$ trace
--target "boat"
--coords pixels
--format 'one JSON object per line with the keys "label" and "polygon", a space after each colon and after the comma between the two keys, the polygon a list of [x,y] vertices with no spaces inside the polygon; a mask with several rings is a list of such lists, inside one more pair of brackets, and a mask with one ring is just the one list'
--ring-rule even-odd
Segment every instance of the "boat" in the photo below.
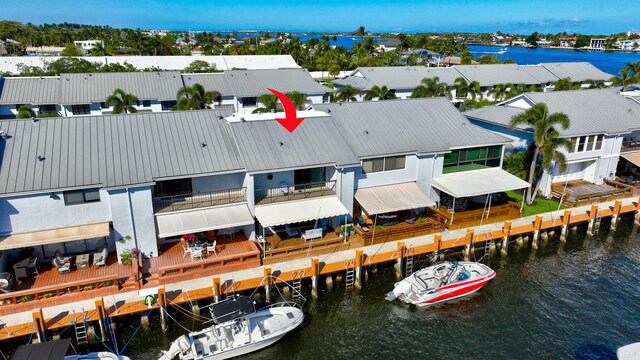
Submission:
{"label": "boat", "polygon": [[21,345],[16,351],[12,359],[13,360],[40,360],[44,359],[55,360],[130,360],[129,357],[115,354],[111,352],[95,352],[86,354],[66,355],[70,346],[70,339],[64,339],[60,340],[26,345]]}
{"label": "boat", "polygon": [[419,270],[402,280],[396,283],[394,289],[385,296],[386,300],[391,301],[398,299],[404,302],[420,306],[426,306],[448,301],[473,294],[495,277],[495,271],[483,264],[476,262],[460,261],[446,261]]}
{"label": "boat", "polygon": [[239,296],[210,305],[210,313],[215,324],[203,330],[184,335],[175,340],[168,351],[163,351],[160,360],[170,360],[178,357],[182,360],[213,360],[226,359],[242,355],[262,349],[275,343],[291,331],[297,328],[303,322],[304,316],[300,306],[294,303],[279,303],[256,311],[254,302],[247,296]]}
{"label": "boat", "polygon": [[617,356],[618,360],[635,360],[640,359],[640,341],[635,343],[629,344],[621,347],[617,349]]}

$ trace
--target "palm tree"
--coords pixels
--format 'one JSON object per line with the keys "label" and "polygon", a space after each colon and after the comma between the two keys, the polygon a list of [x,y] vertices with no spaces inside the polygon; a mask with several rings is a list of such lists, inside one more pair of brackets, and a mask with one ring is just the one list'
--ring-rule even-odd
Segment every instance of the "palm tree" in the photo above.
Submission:
{"label": "palm tree", "polygon": [[128,113],[136,113],[137,109],[132,105],[138,103],[139,99],[134,95],[126,93],[123,89],[116,88],[113,93],[104,102],[109,106],[113,105],[113,114]]}
{"label": "palm tree", "polygon": [[[559,126],[564,130],[568,129],[570,125],[570,121],[566,114],[562,113],[555,113],[549,114],[548,106],[544,103],[538,103],[525,111],[513,117],[510,122],[509,127],[514,128],[521,125],[529,126],[533,128],[533,143],[535,146],[531,160],[530,168],[528,173],[529,177],[528,181],[529,185],[526,198],[528,205],[532,204],[536,193],[540,184],[539,179],[536,183],[534,192],[534,175],[536,175],[536,164],[540,159],[540,166],[538,173],[550,168],[554,159],[560,172],[565,171],[567,166],[565,155],[558,148],[565,147],[569,152],[573,150],[573,145],[568,139],[559,137],[559,133],[555,128]],[[536,178],[541,179],[538,175]]]}
{"label": "palm tree", "polygon": [[251,113],[260,113],[275,112],[277,109],[277,105],[278,101],[276,97],[276,96],[269,94],[264,94],[266,95],[262,95],[256,100],[264,106],[257,108]]}
{"label": "palm tree", "polygon": [[633,74],[631,76],[635,77],[639,77],[640,75],[640,62],[638,61],[635,62],[627,63],[624,68],[626,70],[631,74]]}
{"label": "palm tree", "polygon": [[472,100],[476,100],[475,99],[478,94],[481,98],[482,94],[480,84],[476,81],[467,82],[465,78],[459,77],[454,80],[454,84],[452,88],[456,90],[456,98],[460,98],[465,99],[470,95]]}
{"label": "palm tree", "polygon": [[297,91],[296,91],[291,92],[286,94],[288,98],[292,101],[295,106],[297,110],[304,110],[305,106],[306,103],[307,105],[308,100],[306,96]]}
{"label": "palm tree", "polygon": [[202,84],[197,83],[192,86],[181,88],[177,93],[177,97],[178,101],[176,107],[177,110],[188,110],[211,109],[210,105],[214,102],[220,104],[222,97],[218,91],[206,91]]}
{"label": "palm tree", "polygon": [[626,87],[634,82],[639,80],[640,74],[639,76],[636,72],[636,76],[632,76],[632,71],[634,71],[627,68],[625,68],[620,71],[620,76],[615,76],[608,80],[612,83],[612,86],[619,86]]}
{"label": "palm tree", "polygon": [[568,77],[559,80],[555,83],[554,88],[555,91],[576,90],[581,88],[582,84],[578,81],[573,81]]}
{"label": "palm tree", "polygon": [[36,116],[36,112],[30,107],[26,105],[22,105],[16,110],[18,110],[17,117],[18,119],[22,119],[35,118]]}
{"label": "palm tree", "polygon": [[355,96],[360,94],[360,90],[354,88],[349,85],[346,85],[345,87],[339,90],[336,94],[336,100],[340,101],[349,102],[353,102],[357,101],[357,100]]}
{"label": "palm tree", "polygon": [[506,84],[496,84],[488,93],[488,95],[492,95],[494,98],[495,102],[499,102],[505,99],[509,93],[509,92],[513,86],[512,84],[508,83]]}
{"label": "palm tree", "polygon": [[591,79],[587,79],[582,82],[583,85],[588,85],[588,89],[591,89],[600,88],[604,87],[604,83],[600,81],[596,81]]}
{"label": "palm tree", "polygon": [[433,78],[425,78],[421,80],[421,85],[417,86],[412,93],[411,98],[420,98],[429,97],[444,96],[447,91],[447,85],[439,82],[439,77],[435,77]]}
{"label": "palm tree", "polygon": [[382,100],[396,99],[395,92],[390,90],[384,84],[381,88],[376,85],[366,92],[366,93],[363,99],[367,101],[375,99]]}
{"label": "palm tree", "polygon": [[506,171],[519,178],[526,181],[528,173],[528,169],[530,162],[530,155],[528,151],[520,151],[516,152],[511,152],[504,156],[503,166]]}

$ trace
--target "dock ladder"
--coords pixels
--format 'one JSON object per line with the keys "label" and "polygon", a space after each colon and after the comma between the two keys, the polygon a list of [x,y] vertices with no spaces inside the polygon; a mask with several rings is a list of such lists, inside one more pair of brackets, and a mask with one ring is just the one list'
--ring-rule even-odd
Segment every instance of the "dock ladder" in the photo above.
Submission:
{"label": "dock ladder", "polygon": [[292,277],[292,300],[297,303],[300,302],[301,297],[302,285],[301,287],[302,278],[304,275],[304,270],[305,269],[293,272]]}
{"label": "dock ladder", "polygon": [[484,254],[482,260],[489,260],[491,253],[491,240],[485,240],[484,247]]}
{"label": "dock ladder", "polygon": [[346,276],[345,280],[346,288],[347,291],[351,291],[354,289],[355,279],[355,263],[353,260],[347,261],[345,261],[346,272]]}
{"label": "dock ladder", "polygon": [[405,261],[405,278],[410,276],[413,272],[414,260],[414,253],[413,248],[407,248],[405,251],[405,256],[406,254]]}
{"label": "dock ladder", "polygon": [[74,309],[73,313],[74,317],[73,323],[74,321],[74,326],[76,338],[78,345],[84,346],[88,345],[88,341],[86,328],[85,321],[85,313],[83,308],[82,313],[82,320],[78,322],[76,314]]}

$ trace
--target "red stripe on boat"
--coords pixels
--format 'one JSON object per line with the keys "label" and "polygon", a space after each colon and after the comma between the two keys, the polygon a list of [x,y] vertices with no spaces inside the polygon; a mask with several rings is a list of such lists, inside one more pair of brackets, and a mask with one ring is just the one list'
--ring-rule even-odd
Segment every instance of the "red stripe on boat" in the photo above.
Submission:
{"label": "red stripe on boat", "polygon": [[420,304],[437,302],[453,298],[466,293],[469,293],[482,287],[491,280],[487,279],[483,282],[474,284],[470,286],[461,288],[459,289],[440,296],[426,301],[420,302]]}
{"label": "red stripe on boat", "polygon": [[471,284],[482,281],[486,281],[490,280],[494,278],[496,274],[495,272],[490,273],[492,274],[487,275],[484,277],[472,280],[456,283],[444,286],[437,289],[435,290],[444,290],[457,287],[466,285]]}

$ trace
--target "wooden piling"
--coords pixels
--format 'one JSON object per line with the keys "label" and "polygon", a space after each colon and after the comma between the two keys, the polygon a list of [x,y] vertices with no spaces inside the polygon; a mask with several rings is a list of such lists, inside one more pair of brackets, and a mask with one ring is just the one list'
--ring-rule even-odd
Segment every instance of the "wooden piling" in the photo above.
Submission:
{"label": "wooden piling", "polygon": [[538,249],[538,245],[543,218],[540,214],[535,217],[534,224],[534,229],[532,243],[532,247],[535,251],[536,250]]}
{"label": "wooden piling", "polygon": [[265,284],[265,293],[266,293],[265,297],[266,303],[271,303],[271,276],[272,272],[271,267],[265,266],[264,269],[264,273],[263,273]]}
{"label": "wooden piling", "polygon": [[362,249],[357,249],[355,252],[354,266],[355,268],[355,280],[354,285],[356,289],[361,289],[362,283],[361,279],[362,271],[363,255],[364,253]]}
{"label": "wooden piling", "polygon": [[593,236],[594,234],[596,223],[598,211],[598,205],[594,204],[593,204],[590,209],[589,218],[590,218],[587,230],[587,235],[589,236]]}
{"label": "wooden piling", "polygon": [[508,254],[508,242],[512,226],[512,222],[508,221],[505,221],[503,227],[503,235],[501,249],[501,256],[507,256]]}
{"label": "wooden piling", "polygon": [[403,260],[405,249],[405,243],[398,240],[397,244],[396,253],[397,258],[396,263],[394,266],[395,270],[396,280],[401,280],[402,278],[402,270]]}
{"label": "wooden piling", "polygon": [[467,245],[465,246],[465,250],[463,251],[464,255],[464,260],[468,262],[471,251],[473,251],[474,230],[472,229],[467,229],[467,232],[465,236],[465,241]]}
{"label": "wooden piling", "polygon": [[158,297],[157,304],[158,302],[160,312],[161,328],[163,332],[167,332],[168,330],[168,326],[166,310],[167,306],[166,290],[164,286],[158,288],[158,292],[157,297]]}
{"label": "wooden piling", "polygon": [[572,212],[569,210],[565,210],[563,216],[563,223],[560,235],[560,242],[566,242],[566,239],[569,228]]}
{"label": "wooden piling", "polygon": [[611,230],[616,230],[619,219],[619,215],[622,207],[622,203],[619,199],[614,202],[613,210],[613,214],[610,226]]}
{"label": "wooden piling", "polygon": [[37,309],[33,310],[32,315],[33,322],[34,324],[34,328],[36,332],[38,342],[42,343],[46,341],[45,330],[46,332],[45,322],[41,307]]}
{"label": "wooden piling", "polygon": [[434,242],[436,245],[436,250],[433,255],[432,263],[436,263],[438,260],[438,259],[440,252],[442,239],[442,235],[440,234],[434,234]]}
{"label": "wooden piling", "polygon": [[220,301],[221,299],[221,283],[220,276],[215,276],[213,277],[212,282],[212,292],[213,298],[216,303]]}
{"label": "wooden piling", "polygon": [[318,282],[320,274],[319,273],[319,260],[316,256],[311,259],[311,274],[312,290],[311,294],[313,300],[318,298]]}
{"label": "wooden piling", "polygon": [[98,322],[101,335],[101,339],[103,342],[106,341],[106,323],[105,319],[106,317],[106,313],[103,299],[101,298],[100,298],[95,300],[95,307],[98,318]]}

